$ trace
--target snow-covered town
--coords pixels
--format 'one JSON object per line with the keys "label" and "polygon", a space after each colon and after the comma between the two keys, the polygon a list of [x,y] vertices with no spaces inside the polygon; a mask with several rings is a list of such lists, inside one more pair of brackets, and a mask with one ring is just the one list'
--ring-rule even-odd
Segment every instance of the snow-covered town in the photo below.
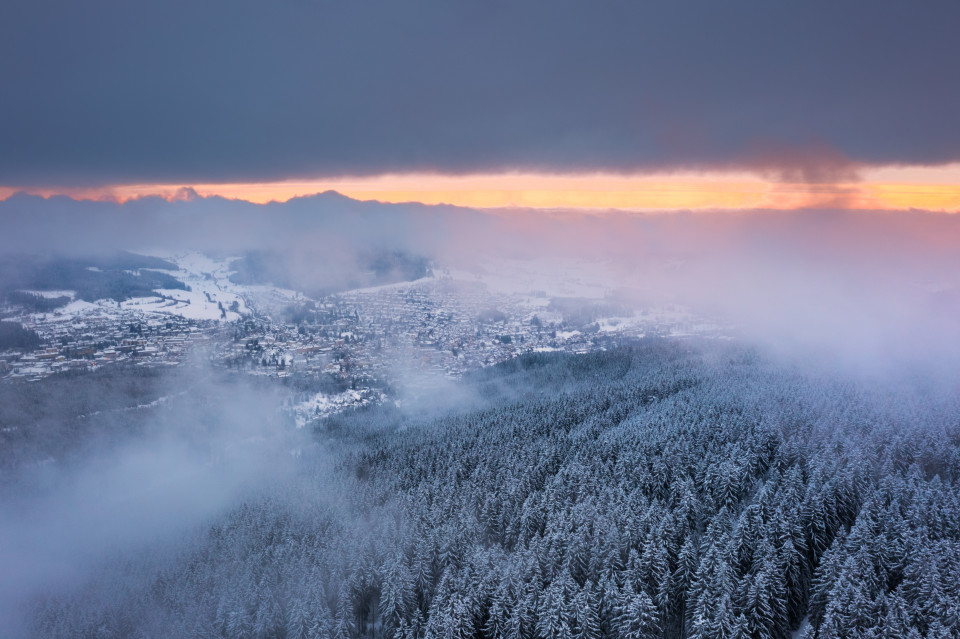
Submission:
{"label": "snow-covered town", "polygon": [[[38,379],[54,373],[90,370],[117,363],[156,366],[178,365],[191,355],[248,374],[284,377],[299,373],[333,375],[354,388],[363,388],[370,380],[395,380],[416,372],[458,378],[466,372],[533,351],[585,352],[605,347],[619,339],[649,335],[717,334],[718,327],[677,307],[633,309],[606,299],[556,295],[544,282],[532,281],[537,290],[503,290],[489,272],[483,277],[442,268],[419,280],[353,290],[314,299],[279,287],[239,285],[229,280],[229,262],[193,254],[170,257],[180,269],[171,273],[188,288],[156,291],[153,296],[122,300],[73,301],[51,312],[14,315],[14,319],[41,338],[40,347],[32,351],[10,350],[0,353],[0,377]],[[563,293],[576,293],[570,282],[558,278]]]}

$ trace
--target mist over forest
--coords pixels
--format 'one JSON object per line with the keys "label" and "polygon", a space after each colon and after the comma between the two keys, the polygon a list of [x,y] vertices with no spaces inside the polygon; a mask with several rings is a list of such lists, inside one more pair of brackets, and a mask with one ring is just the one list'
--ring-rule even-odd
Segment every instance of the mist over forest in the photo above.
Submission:
{"label": "mist over forest", "polygon": [[[960,522],[958,396],[916,380],[906,385],[856,382],[827,370],[784,365],[745,345],[650,339],[591,355],[526,355],[464,379],[457,404],[400,408],[384,405],[323,418],[303,432],[285,428],[265,408],[272,400],[248,385],[208,375],[169,401],[124,417],[102,417],[95,445],[57,468],[41,468],[17,501],[4,503],[5,618],[21,618],[23,634],[42,637],[181,636],[268,637],[402,636],[559,637],[786,637],[800,627],[810,637],[844,637],[856,632],[949,637],[956,629]],[[168,380],[142,380],[146,396]]]}
{"label": "mist over forest", "polygon": [[[443,207],[362,203],[327,194],[301,201],[261,206],[206,198],[117,204],[20,197],[0,202],[3,223],[20,241],[4,246],[5,345],[23,353],[46,347],[45,333],[76,305],[106,298],[105,313],[156,295],[173,298],[192,289],[176,256],[188,251],[216,256],[245,304],[229,322],[222,302],[216,338],[257,348],[258,326],[280,321],[309,339],[319,321],[341,321],[340,296],[364,285],[410,297],[424,281],[447,296],[425,316],[444,318],[477,289],[447,272],[489,275],[501,263],[516,265],[506,283],[520,291],[595,275],[604,293],[593,298],[548,296],[527,323],[529,334],[583,334],[582,348],[525,348],[519,337],[497,337],[487,346],[507,355],[453,379],[402,363],[409,355],[373,348],[371,357],[393,362],[378,375],[353,375],[341,353],[336,374],[301,372],[282,355],[270,375],[224,365],[203,349],[173,368],[131,363],[1,382],[0,616],[10,637],[577,637],[950,637],[960,632],[960,409],[957,372],[960,251],[957,218],[933,213],[755,212],[590,215],[523,210],[491,213]],[[725,327],[713,336],[597,332],[602,322],[664,305],[694,308]],[[504,329],[510,315],[491,305],[474,317],[477,335]],[[255,301],[285,289],[293,302],[274,310]],[[320,404],[356,392],[367,398],[331,411]],[[144,336],[145,317],[120,327],[136,340]]]}

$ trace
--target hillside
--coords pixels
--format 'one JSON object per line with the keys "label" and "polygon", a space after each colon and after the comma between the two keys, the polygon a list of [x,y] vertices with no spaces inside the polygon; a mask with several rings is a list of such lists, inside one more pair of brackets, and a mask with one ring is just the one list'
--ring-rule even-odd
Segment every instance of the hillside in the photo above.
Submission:
{"label": "hillside", "polygon": [[399,409],[386,404],[320,420],[293,473],[249,495],[232,509],[163,552],[153,547],[111,560],[77,593],[36,602],[34,625],[36,637],[137,636],[308,637],[787,637],[802,626],[805,637],[894,636],[954,637],[958,630],[960,547],[960,406],[950,393],[847,379],[825,372],[787,366],[742,346],[646,339],[633,346],[582,356],[534,353],[476,373],[461,383],[458,400]]}

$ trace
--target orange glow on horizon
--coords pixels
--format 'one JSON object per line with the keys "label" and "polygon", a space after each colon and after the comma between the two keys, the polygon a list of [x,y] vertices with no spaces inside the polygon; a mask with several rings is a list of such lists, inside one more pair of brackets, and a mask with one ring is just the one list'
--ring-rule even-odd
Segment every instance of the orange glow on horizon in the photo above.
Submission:
{"label": "orange glow on horizon", "polygon": [[[600,175],[495,174],[458,176],[446,175],[409,174],[262,183],[198,184],[190,186],[199,196],[218,196],[258,203],[277,201],[333,190],[353,199],[432,204],[448,204],[476,208],[626,209],[631,210],[790,209],[823,207],[849,209],[888,210],[919,209],[960,213],[960,164],[935,167],[883,167],[864,171],[860,182],[837,184],[804,184],[775,182],[749,173],[686,173],[639,175]],[[65,195],[78,199],[122,201],[148,196],[158,196],[172,200],[184,197],[183,185],[149,184],[145,185],[120,185],[91,189],[45,188],[22,189],[0,186],[0,200],[20,191],[46,196]]]}

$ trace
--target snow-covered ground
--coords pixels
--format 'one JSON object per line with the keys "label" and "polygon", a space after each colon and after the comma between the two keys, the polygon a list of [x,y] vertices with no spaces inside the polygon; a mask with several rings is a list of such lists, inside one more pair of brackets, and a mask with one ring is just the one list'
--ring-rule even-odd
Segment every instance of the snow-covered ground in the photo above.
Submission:
{"label": "snow-covered ground", "polygon": [[[176,264],[177,269],[166,271],[191,290],[165,289],[156,291],[157,295],[129,299],[118,303],[112,300],[84,301],[75,299],[74,291],[27,291],[47,298],[68,296],[73,300],[65,306],[49,313],[32,314],[31,320],[35,323],[104,315],[118,312],[151,315],[171,314],[194,320],[233,321],[256,310],[271,315],[293,302],[304,298],[301,292],[270,286],[237,284],[230,281],[232,257],[214,257],[196,252],[174,253],[151,250],[151,254]],[[442,280],[482,285],[492,295],[509,297],[528,311],[528,320],[536,316],[542,321],[551,322],[562,320],[560,313],[550,305],[553,298],[575,298],[598,302],[613,298],[616,292],[628,284],[610,263],[557,258],[534,260],[504,259],[482,261],[470,270],[438,268],[437,275],[413,281],[357,289],[349,293],[362,294],[404,289]],[[671,308],[647,308],[642,315],[608,318],[599,322],[600,331],[608,332],[653,322],[668,325],[687,325],[683,333],[696,332],[703,327],[693,327],[692,317],[685,309]]]}
{"label": "snow-covered ground", "polygon": [[610,265],[606,263],[579,259],[547,258],[535,260],[504,259],[485,260],[471,270],[457,269],[446,269],[453,280],[479,282],[487,286],[491,292],[512,295],[532,296],[536,299],[555,297],[574,297],[590,299],[601,299],[612,293],[617,287],[618,278]]}
{"label": "snow-covered ground", "polygon": [[354,408],[374,403],[382,402],[386,397],[383,393],[367,389],[361,390],[347,390],[341,393],[332,395],[323,393],[318,393],[301,402],[294,405],[290,410],[298,429],[303,427],[312,420],[338,412],[348,408]]}
{"label": "snow-covered ground", "polygon": [[[442,274],[454,281],[481,283],[493,294],[509,295],[529,311],[528,320],[536,316],[541,322],[560,322],[563,318],[562,312],[551,305],[554,298],[578,298],[587,303],[598,303],[610,301],[633,314],[599,318],[597,324],[601,333],[616,333],[622,331],[655,326],[661,334],[679,336],[708,333],[718,329],[718,325],[701,319],[689,309],[677,304],[654,305],[637,303],[621,299],[617,293],[630,289],[634,282],[611,263],[575,259],[551,258],[535,260],[504,259],[484,262],[471,270],[457,269],[443,269]],[[557,333],[557,338],[564,340],[579,336],[580,331],[562,331]]]}
{"label": "snow-covered ground", "polygon": [[409,287],[436,281],[434,275],[410,281],[405,281],[368,287],[353,289],[347,292],[354,294],[374,294],[380,292],[396,290],[403,290]]}
{"label": "snow-covered ground", "polygon": [[171,289],[158,289],[155,295],[133,298],[119,302],[108,299],[102,299],[92,302],[76,299],[76,291],[23,291],[47,298],[68,297],[73,301],[64,306],[49,312],[31,314],[26,318],[31,324],[40,325],[51,322],[80,321],[115,315],[176,315],[187,319],[232,321],[249,312],[244,295],[244,288],[229,281],[229,259],[216,260],[198,253],[188,253],[176,255],[156,255],[177,264],[178,270],[166,271],[185,284],[191,290]]}
{"label": "snow-covered ground", "polygon": [[[180,270],[167,272],[190,287],[190,291],[165,290],[157,292],[179,301],[154,309],[158,311],[177,314],[189,319],[206,319],[232,321],[249,312],[245,298],[246,288],[229,280],[231,274],[230,263],[234,258],[229,257],[218,259],[196,252],[184,253],[156,255],[176,264]],[[225,311],[221,313],[221,305]]]}
{"label": "snow-covered ground", "polygon": [[62,297],[75,298],[76,292],[72,290],[21,290],[19,292],[44,298],[49,299],[54,299]]}

